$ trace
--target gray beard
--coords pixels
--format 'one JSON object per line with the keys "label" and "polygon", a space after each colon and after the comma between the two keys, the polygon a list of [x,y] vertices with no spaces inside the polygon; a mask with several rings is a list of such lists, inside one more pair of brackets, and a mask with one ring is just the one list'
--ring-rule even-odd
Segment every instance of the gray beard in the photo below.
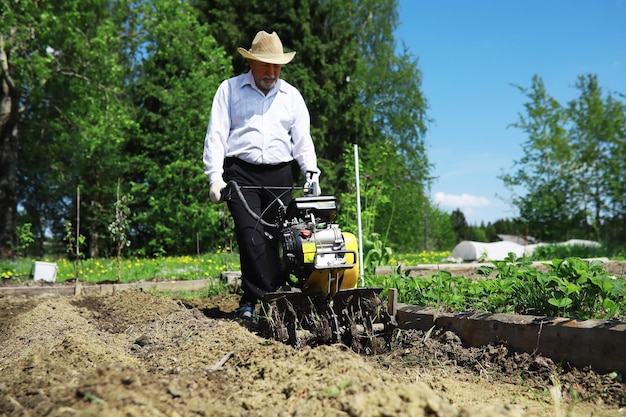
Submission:
{"label": "gray beard", "polygon": [[269,90],[276,84],[277,80],[278,79],[270,80],[272,81],[267,81],[263,79],[261,79],[260,82],[261,85],[264,89]]}

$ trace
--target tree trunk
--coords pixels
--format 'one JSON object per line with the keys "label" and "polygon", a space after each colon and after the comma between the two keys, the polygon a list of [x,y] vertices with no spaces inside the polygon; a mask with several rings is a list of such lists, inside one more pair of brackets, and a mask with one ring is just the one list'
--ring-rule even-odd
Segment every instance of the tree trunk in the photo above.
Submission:
{"label": "tree trunk", "polygon": [[17,208],[16,175],[18,148],[18,129],[19,93],[9,72],[8,56],[5,50],[4,39],[0,34],[0,259],[14,258],[17,241],[17,225],[16,212]]}

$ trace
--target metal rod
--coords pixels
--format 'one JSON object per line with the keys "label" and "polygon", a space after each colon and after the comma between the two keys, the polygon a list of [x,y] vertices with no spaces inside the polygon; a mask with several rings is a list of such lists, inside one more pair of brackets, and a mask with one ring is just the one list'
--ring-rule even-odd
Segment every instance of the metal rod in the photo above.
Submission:
{"label": "metal rod", "polygon": [[354,144],[355,175],[356,179],[356,193],[358,233],[359,262],[360,267],[359,269],[359,273],[361,284],[361,286],[364,286],[364,276],[363,253],[363,240],[362,231],[361,210],[360,187],[360,182],[358,150],[358,145]]}

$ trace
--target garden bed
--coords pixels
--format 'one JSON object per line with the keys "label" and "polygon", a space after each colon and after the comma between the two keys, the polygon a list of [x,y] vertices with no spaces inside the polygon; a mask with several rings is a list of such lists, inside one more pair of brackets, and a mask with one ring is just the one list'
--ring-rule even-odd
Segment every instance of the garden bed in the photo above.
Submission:
{"label": "garden bed", "polygon": [[297,349],[261,337],[250,327],[231,318],[230,313],[239,301],[235,295],[189,301],[154,296],[137,288],[105,294],[86,294],[75,297],[0,297],[0,372],[0,410],[9,415],[96,415],[105,417],[122,415],[235,416],[345,415],[372,416],[555,416],[622,416],[626,401],[624,394],[626,387],[617,374],[602,374],[588,367],[579,368],[537,355],[517,352],[502,343],[492,343],[479,347],[468,346],[452,331],[441,329],[427,331],[408,329],[397,333],[392,351],[370,357],[361,356],[339,345]]}

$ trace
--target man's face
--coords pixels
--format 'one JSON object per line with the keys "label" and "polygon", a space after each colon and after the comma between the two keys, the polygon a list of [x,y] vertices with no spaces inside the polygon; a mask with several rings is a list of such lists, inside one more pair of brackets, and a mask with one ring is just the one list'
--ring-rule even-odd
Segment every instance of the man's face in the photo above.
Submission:
{"label": "man's face", "polygon": [[282,65],[265,63],[260,61],[252,60],[248,60],[256,86],[266,95],[273,86],[274,86],[279,78]]}

